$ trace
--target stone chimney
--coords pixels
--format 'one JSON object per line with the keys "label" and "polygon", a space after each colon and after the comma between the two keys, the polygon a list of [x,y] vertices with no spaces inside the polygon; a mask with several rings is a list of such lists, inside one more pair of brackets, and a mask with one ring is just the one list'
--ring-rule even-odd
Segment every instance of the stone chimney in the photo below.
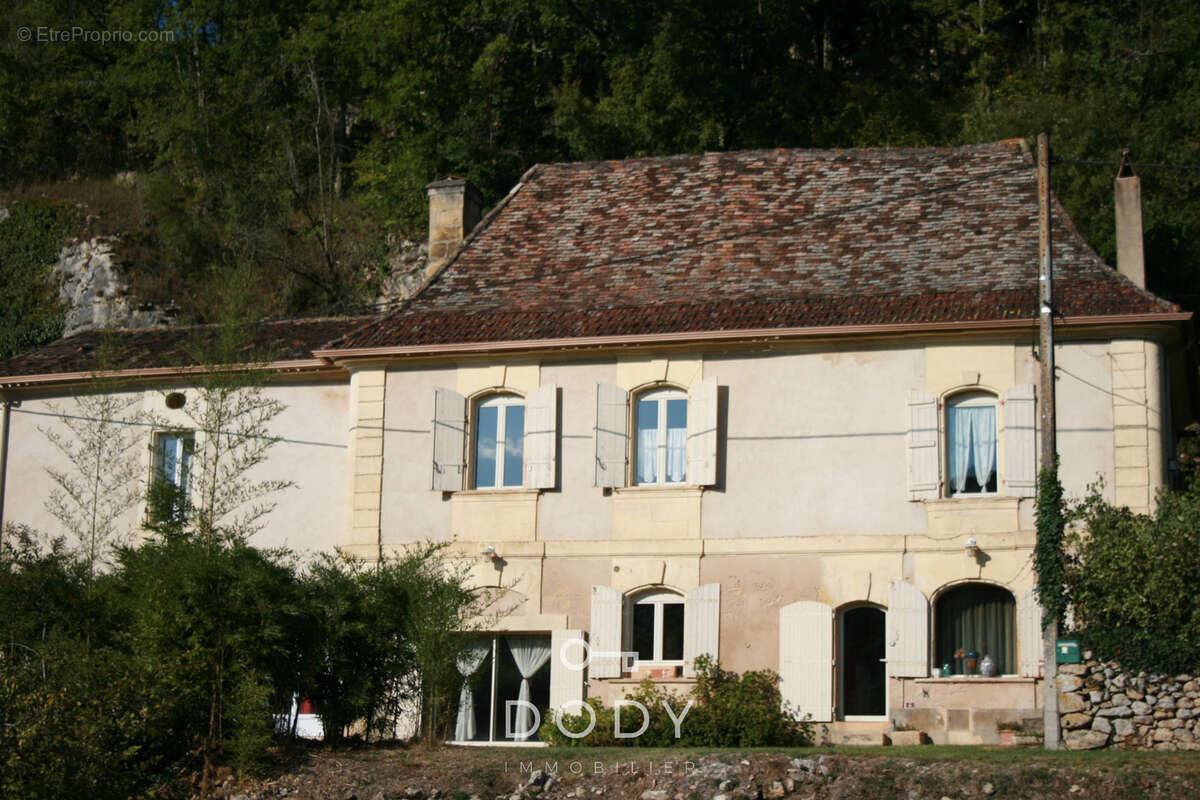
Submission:
{"label": "stone chimney", "polygon": [[1115,199],[1117,262],[1117,271],[1141,288],[1146,288],[1143,240],[1140,179],[1133,172],[1129,152],[1128,148],[1123,152],[1122,162],[1115,183]]}
{"label": "stone chimney", "polygon": [[457,248],[478,223],[482,214],[482,198],[477,189],[464,178],[450,177],[427,184],[429,202],[429,225],[428,260],[425,270],[426,281],[446,264]]}

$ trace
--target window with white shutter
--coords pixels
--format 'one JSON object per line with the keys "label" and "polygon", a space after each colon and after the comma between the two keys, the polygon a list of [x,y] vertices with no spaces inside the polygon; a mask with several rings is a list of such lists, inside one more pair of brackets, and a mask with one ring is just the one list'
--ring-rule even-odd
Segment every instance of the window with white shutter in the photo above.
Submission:
{"label": "window with white shutter", "polygon": [[557,385],[547,383],[530,392],[525,401],[526,408],[525,413],[526,426],[524,451],[526,488],[543,489],[554,489],[556,482],[557,423]]}
{"label": "window with white shutter", "polygon": [[623,388],[610,384],[600,382],[597,386],[595,442],[595,483],[596,487],[613,488],[625,486],[628,448],[628,394]]}
{"label": "window with white shutter", "polygon": [[590,653],[589,676],[595,678],[616,678],[621,676],[621,628],[623,613],[623,599],[621,593],[610,587],[593,584],[591,588],[590,625]]}
{"label": "window with white shutter", "polygon": [[718,387],[715,377],[710,377],[695,385],[688,394],[687,425],[687,480],[694,486],[711,486],[717,483],[717,461]]}
{"label": "window with white shutter", "polygon": [[1032,498],[1036,493],[1037,458],[1036,413],[1035,391],[1033,384],[1023,384],[1012,387],[1005,393],[1004,401],[1005,480],[1007,495]]}
{"label": "window with white shutter", "polygon": [[938,443],[939,438],[937,400],[931,393],[921,390],[910,390],[908,394],[908,420],[907,439],[909,500],[916,501],[938,498],[940,489],[940,463]]}
{"label": "window with white shutter", "polygon": [[833,720],[833,609],[826,604],[814,601],[799,601],[781,608],[779,614],[779,658],[780,692],[784,706],[801,719],[807,717],[816,722],[828,722]]}
{"label": "window with white shutter", "polygon": [[715,661],[719,656],[720,602],[720,583],[711,583],[702,585],[688,592],[684,599],[684,620],[683,643],[684,675],[688,677],[695,677],[694,660],[701,655],[707,654]]}
{"label": "window with white shutter", "polygon": [[1018,609],[1018,644],[1020,667],[1020,674],[1025,677],[1040,677],[1042,672],[1043,647],[1042,632],[1042,618],[1043,610],[1037,599],[1035,588],[1029,588],[1023,593]]}
{"label": "window with white shutter", "polygon": [[467,402],[463,396],[449,389],[439,388],[435,390],[433,430],[433,456],[432,489],[442,491],[461,491],[465,485],[466,417]]}
{"label": "window with white shutter", "polygon": [[[580,643],[585,639],[583,630],[561,629],[551,631],[550,682],[549,707],[558,711],[565,703],[584,700],[584,671],[582,667],[586,658],[586,650]],[[573,707],[570,711],[579,711]]]}
{"label": "window with white shutter", "polygon": [[887,668],[890,677],[929,677],[929,603],[924,594],[913,584],[903,580],[893,579],[890,585],[886,622]]}

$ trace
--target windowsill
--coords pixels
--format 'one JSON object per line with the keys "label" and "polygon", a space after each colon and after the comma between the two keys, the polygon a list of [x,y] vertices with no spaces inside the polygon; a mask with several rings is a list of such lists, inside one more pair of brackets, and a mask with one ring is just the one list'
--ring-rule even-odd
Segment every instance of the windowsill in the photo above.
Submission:
{"label": "windowsill", "polygon": [[641,493],[652,494],[656,493],[663,494],[674,494],[682,496],[697,495],[703,491],[703,487],[689,484],[644,484],[624,487],[618,487],[613,489],[614,494],[636,494]]}
{"label": "windowsill", "polygon": [[519,499],[529,497],[535,497],[542,491],[538,489],[529,489],[522,487],[512,487],[508,488],[495,488],[467,489],[454,492],[452,496],[479,500],[489,498]]}
{"label": "windowsill", "polygon": [[1019,502],[1021,498],[997,493],[981,494],[968,494],[964,493],[940,498],[924,500],[925,504],[931,506],[945,505],[950,506],[957,506],[973,504],[986,505],[1004,505],[1009,504],[1015,507]]}

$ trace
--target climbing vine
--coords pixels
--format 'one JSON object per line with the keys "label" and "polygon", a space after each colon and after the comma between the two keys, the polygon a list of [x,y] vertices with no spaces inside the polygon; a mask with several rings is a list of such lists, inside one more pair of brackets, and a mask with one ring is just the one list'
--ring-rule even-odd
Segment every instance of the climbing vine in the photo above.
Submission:
{"label": "climbing vine", "polygon": [[1052,468],[1039,471],[1036,505],[1036,540],[1034,559],[1037,582],[1036,588],[1039,601],[1043,608],[1043,625],[1053,621],[1061,623],[1064,617],[1067,605],[1066,576],[1063,549],[1065,514],[1062,485],[1058,475],[1059,460],[1056,456]]}

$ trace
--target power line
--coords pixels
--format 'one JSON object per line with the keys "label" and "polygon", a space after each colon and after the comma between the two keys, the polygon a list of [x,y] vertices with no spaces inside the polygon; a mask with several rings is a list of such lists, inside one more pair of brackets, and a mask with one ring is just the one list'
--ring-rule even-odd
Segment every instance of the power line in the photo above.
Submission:
{"label": "power line", "polygon": [[[1117,161],[1086,159],[1073,159],[1054,157],[1050,160],[1053,165],[1072,165],[1121,167],[1123,162]],[[1188,171],[1200,171],[1200,165],[1157,162],[1130,162],[1130,166],[1137,168],[1149,168],[1172,169]]]}

